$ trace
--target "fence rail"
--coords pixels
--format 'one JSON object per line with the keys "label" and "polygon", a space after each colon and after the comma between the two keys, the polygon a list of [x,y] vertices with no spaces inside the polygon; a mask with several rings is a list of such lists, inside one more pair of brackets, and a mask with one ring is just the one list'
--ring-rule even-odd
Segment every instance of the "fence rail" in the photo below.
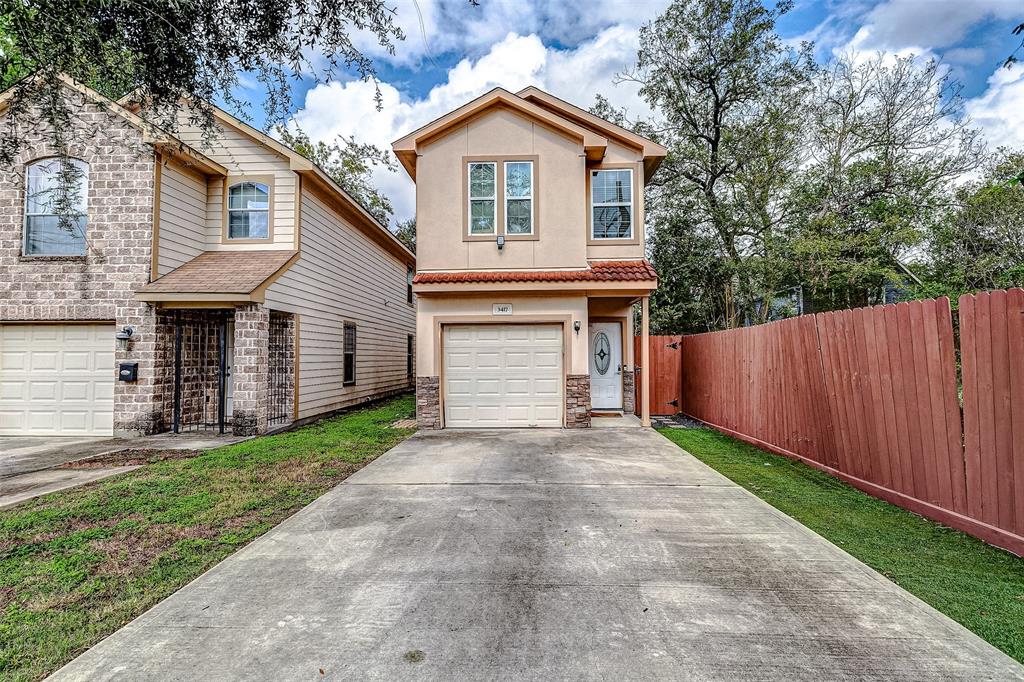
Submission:
{"label": "fence rail", "polygon": [[943,298],[814,315],[752,327],[681,338],[681,412],[758,446],[805,461],[879,497],[1024,555],[1024,290],[1016,289],[960,297],[959,308],[963,403],[959,396],[953,323],[949,299]]}

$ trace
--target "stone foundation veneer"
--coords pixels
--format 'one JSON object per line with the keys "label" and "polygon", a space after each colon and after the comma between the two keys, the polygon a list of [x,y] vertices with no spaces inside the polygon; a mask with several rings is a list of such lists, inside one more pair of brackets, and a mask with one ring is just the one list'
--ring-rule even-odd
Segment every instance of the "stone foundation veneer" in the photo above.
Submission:
{"label": "stone foundation veneer", "polygon": [[433,376],[416,376],[416,416],[417,424],[420,429],[441,429],[439,390],[439,377]]}
{"label": "stone foundation veneer", "polygon": [[623,378],[623,412],[627,415],[635,413],[635,389],[634,385],[635,373],[631,368],[623,371],[622,380]]}
{"label": "stone foundation veneer", "polygon": [[591,428],[591,406],[590,375],[566,375],[566,428]]}

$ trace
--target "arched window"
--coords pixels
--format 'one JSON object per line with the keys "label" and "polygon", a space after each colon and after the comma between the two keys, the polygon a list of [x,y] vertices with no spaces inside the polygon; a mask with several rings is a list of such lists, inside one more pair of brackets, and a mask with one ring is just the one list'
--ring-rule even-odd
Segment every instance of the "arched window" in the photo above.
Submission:
{"label": "arched window", "polygon": [[82,256],[86,254],[86,236],[88,205],[88,164],[76,159],[47,158],[31,163],[26,167],[26,192],[23,254],[30,255]]}
{"label": "arched window", "polygon": [[270,190],[268,185],[251,181],[243,181],[230,186],[228,193],[228,239],[268,239],[270,235]]}

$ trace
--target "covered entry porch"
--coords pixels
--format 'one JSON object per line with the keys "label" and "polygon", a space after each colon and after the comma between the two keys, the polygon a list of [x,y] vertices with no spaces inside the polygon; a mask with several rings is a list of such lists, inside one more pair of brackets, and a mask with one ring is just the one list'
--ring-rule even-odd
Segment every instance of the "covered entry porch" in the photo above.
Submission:
{"label": "covered entry porch", "polygon": [[297,375],[297,320],[294,313],[270,309],[265,303],[265,289],[298,259],[297,251],[206,252],[140,289],[135,298],[156,307],[157,376],[162,385],[160,407],[163,429],[176,433],[202,431],[247,436],[286,426],[295,419]]}

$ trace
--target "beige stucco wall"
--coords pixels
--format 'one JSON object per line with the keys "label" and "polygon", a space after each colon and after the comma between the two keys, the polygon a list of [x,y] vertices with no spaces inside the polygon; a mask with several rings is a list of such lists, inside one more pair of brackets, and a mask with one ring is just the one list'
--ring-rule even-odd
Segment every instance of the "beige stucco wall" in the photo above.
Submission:
{"label": "beige stucco wall", "polygon": [[[500,108],[486,112],[423,146],[417,164],[417,189],[418,269],[422,271],[439,270],[537,269],[584,268],[588,259],[628,259],[644,257],[644,243],[587,245],[587,220],[589,201],[586,190],[587,168],[582,144],[509,109]],[[536,155],[536,230],[539,238],[531,241],[507,240],[503,250],[499,252],[494,241],[465,241],[465,157]],[[642,184],[642,156],[637,151],[610,141],[604,163],[635,163],[634,181]],[[635,230],[643,235],[642,190],[639,203],[635,208]]]}
{"label": "beige stucco wall", "polygon": [[[417,375],[422,376],[438,376],[440,371],[439,362],[439,337],[435,323],[440,318],[466,318],[458,321],[470,323],[491,322],[507,324],[543,321],[551,322],[558,318],[569,318],[569,331],[568,356],[564,365],[568,374],[588,374],[587,334],[588,308],[586,296],[511,296],[496,294],[487,296],[457,297],[420,297],[418,301],[417,322]],[[492,308],[494,303],[510,303],[513,307],[513,315],[492,315]],[[571,324],[578,320],[581,325],[580,334],[574,334]]]}

